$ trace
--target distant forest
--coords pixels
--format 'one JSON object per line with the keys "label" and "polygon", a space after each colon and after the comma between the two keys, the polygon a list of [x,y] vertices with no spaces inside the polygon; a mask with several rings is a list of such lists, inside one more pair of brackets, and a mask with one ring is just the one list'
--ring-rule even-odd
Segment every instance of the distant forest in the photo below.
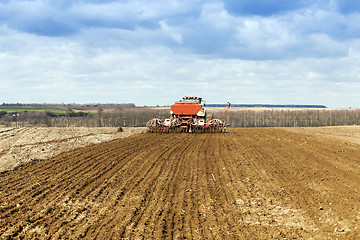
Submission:
{"label": "distant forest", "polygon": [[[79,108],[83,110],[74,110],[70,108],[60,111],[53,111],[43,110],[34,111],[28,110],[20,112],[14,111],[5,111],[0,109],[0,125],[11,127],[40,126],[55,127],[92,127],[145,126],[146,122],[153,118],[158,118],[162,119],[169,118],[169,109],[159,108],[114,106],[106,107],[102,106],[99,107]],[[349,109],[303,108],[299,109],[293,108],[288,108],[258,109],[260,108],[248,109],[234,108],[227,112],[222,112],[222,110],[207,109],[209,118],[218,118],[224,120],[228,127],[309,127],[330,126],[353,125],[360,125],[360,109]]]}
{"label": "distant forest", "polygon": [[[0,106],[7,107],[58,107],[62,108],[67,107],[138,107],[133,103],[120,103],[122,104],[114,103],[109,103],[105,104],[101,103],[93,103],[83,104],[69,103],[65,104],[65,103],[58,104],[36,103],[2,103]],[[280,105],[268,104],[231,104],[232,107],[254,107],[277,108],[327,108],[326,106],[322,105],[314,105],[284,104]],[[206,104],[207,107],[224,107],[227,105],[225,104]],[[164,107],[171,107],[168,105],[164,105]],[[159,105],[155,106],[159,108]]]}

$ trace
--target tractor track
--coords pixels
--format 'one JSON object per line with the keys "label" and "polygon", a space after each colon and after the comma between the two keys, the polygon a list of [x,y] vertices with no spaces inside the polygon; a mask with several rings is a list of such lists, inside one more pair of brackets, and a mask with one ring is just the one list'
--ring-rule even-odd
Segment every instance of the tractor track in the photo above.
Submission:
{"label": "tractor track", "polygon": [[233,129],[225,134],[142,134],[73,150],[50,159],[33,161],[20,166],[11,171],[0,173],[0,239],[157,239],[306,239],[310,238],[319,239],[329,238],[356,239],[360,234],[360,189],[360,145],[323,137],[296,133],[282,129],[254,128],[250,129]]}

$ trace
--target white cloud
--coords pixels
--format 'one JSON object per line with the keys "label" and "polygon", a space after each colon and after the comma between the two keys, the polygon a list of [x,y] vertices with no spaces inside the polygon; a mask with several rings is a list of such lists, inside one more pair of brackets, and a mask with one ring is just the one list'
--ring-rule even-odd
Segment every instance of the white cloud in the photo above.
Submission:
{"label": "white cloud", "polygon": [[[360,73],[356,52],[359,49],[357,43],[351,44],[352,54],[341,58],[320,59],[312,58],[300,58],[296,60],[266,61],[256,61],[206,58],[185,52],[181,53],[164,47],[153,47],[133,49],[126,49],[122,47],[96,48],[71,39],[40,37],[18,33],[3,28],[2,32],[7,32],[8,36],[0,39],[7,38],[6,49],[18,49],[14,51],[0,51],[0,75],[1,95],[6,102],[134,102],[139,105],[171,104],[175,100],[183,95],[200,95],[211,103],[230,101],[236,103],[311,104],[323,104],[334,107],[349,106],[358,106],[355,96],[359,96],[360,91],[358,81]],[[16,95],[12,90],[16,89]]]}
{"label": "white cloud", "polygon": [[[271,16],[231,15],[220,1],[158,1],[145,4],[141,1],[106,2],[101,4],[87,3],[80,1],[59,7],[51,1],[16,1],[1,5],[0,30],[0,95],[5,102],[134,102],[140,105],[170,104],[183,95],[200,95],[211,103],[231,101],[235,103],[320,104],[337,107],[359,106],[360,90],[359,82],[360,68],[358,64],[360,53],[358,14],[344,15],[336,12],[334,8],[318,9],[316,5]],[[46,35],[46,23],[49,18],[63,26],[63,34]],[[45,30],[31,28],[40,22]],[[30,19],[30,26],[24,23]]]}
{"label": "white cloud", "polygon": [[315,72],[308,72],[306,76],[306,79],[309,80],[317,80],[322,79],[324,78],[323,74],[322,74]]}
{"label": "white cloud", "polygon": [[179,44],[182,44],[183,40],[183,39],[182,35],[173,28],[169,26],[168,25],[166,21],[167,20],[162,20],[158,22],[160,23],[161,29],[165,34],[170,36],[173,40]]}

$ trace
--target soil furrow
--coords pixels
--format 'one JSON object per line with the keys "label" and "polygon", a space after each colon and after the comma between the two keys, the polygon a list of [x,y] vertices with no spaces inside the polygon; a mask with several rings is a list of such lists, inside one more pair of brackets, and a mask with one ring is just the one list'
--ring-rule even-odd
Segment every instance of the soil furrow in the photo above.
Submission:
{"label": "soil furrow", "polygon": [[360,183],[360,146],[353,142],[346,142],[331,138],[274,128],[231,129],[227,134],[142,134],[73,150],[50,159],[32,161],[14,169],[0,174],[0,239],[187,239],[355,239],[360,236],[360,191],[358,187]]}

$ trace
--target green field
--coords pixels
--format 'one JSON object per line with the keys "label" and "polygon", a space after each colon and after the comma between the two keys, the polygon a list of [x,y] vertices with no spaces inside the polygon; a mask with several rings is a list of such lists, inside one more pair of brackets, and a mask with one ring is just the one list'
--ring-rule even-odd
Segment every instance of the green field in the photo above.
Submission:
{"label": "green field", "polygon": [[[33,106],[0,106],[0,111],[13,112],[51,112],[57,114],[66,114],[70,110],[74,112],[80,112],[79,110],[75,110],[67,108],[48,107],[40,106],[39,107]],[[85,112],[89,112],[87,111],[82,111]]]}

